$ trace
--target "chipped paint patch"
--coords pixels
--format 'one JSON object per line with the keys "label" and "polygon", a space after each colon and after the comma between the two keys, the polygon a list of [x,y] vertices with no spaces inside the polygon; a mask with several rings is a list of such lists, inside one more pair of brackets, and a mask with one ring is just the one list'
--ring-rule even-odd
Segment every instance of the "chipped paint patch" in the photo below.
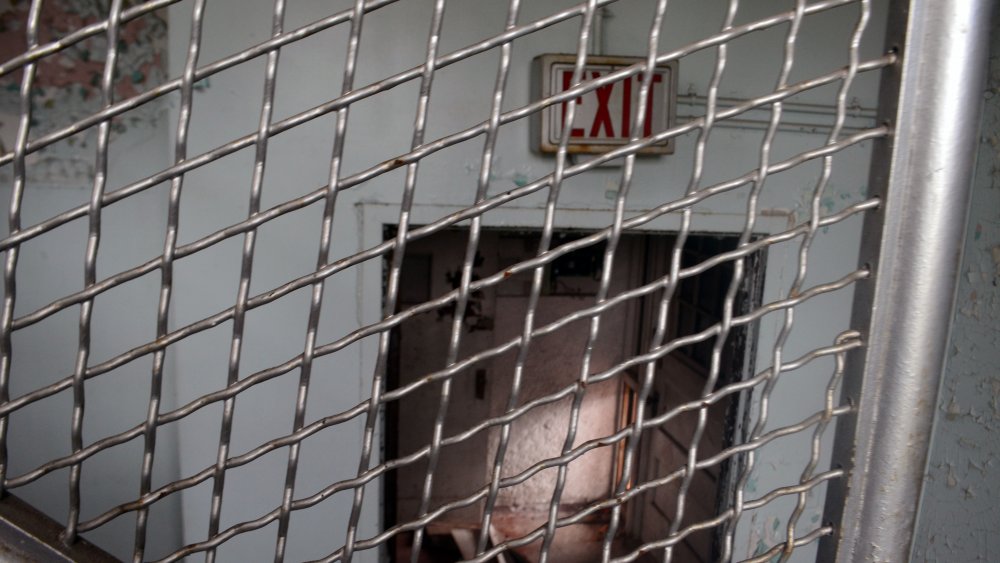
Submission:
{"label": "chipped paint patch", "polygon": [[[868,195],[868,185],[841,186],[832,181],[827,184],[819,202],[819,211],[821,215],[832,215],[852,205],[863,201]],[[812,209],[814,193],[812,188],[800,190],[798,202],[797,200],[791,211],[797,223],[805,222],[812,214]],[[830,228],[824,227],[824,232]]]}
{"label": "chipped paint patch", "polygon": [[[530,165],[522,164],[511,167],[505,167],[502,162],[502,157],[498,155],[493,158],[489,178],[491,194],[514,187],[523,187],[532,181],[532,170]],[[479,161],[464,162],[465,175],[478,177],[481,165]]]}
{"label": "chipped paint patch", "polygon": [[[780,518],[773,516],[767,517],[763,522],[759,522],[756,513],[751,520],[750,547],[748,551],[754,557],[758,557],[764,554],[774,546],[785,541],[784,533],[785,531]],[[773,562],[780,560],[780,555],[776,555],[768,561]]]}

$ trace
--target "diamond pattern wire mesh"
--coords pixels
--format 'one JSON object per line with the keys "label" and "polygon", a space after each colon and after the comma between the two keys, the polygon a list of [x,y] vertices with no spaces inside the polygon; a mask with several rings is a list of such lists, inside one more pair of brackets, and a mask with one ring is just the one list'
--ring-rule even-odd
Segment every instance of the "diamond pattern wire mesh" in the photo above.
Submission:
{"label": "diamond pattern wire mesh", "polygon": [[[612,516],[603,540],[604,560],[634,561],[651,552],[669,562],[679,541],[698,530],[721,529],[721,559],[733,557],[735,527],[745,513],[785,496],[796,500],[782,540],[751,560],[787,559],[796,548],[833,532],[829,525],[800,523],[807,495],[824,482],[842,477],[841,470],[820,471],[821,437],[832,419],[848,411],[835,395],[846,353],[862,345],[856,332],[844,332],[838,340],[789,362],[782,347],[794,327],[793,311],[804,302],[868,277],[866,268],[846,273],[839,281],[809,287],[805,283],[812,243],[825,228],[878,206],[868,199],[827,215],[822,203],[837,152],[889,133],[882,125],[844,134],[854,78],[892,64],[892,55],[862,61],[858,46],[869,25],[869,0],[797,1],[794,9],[736,26],[739,1],[731,0],[721,29],[672,52],[661,52],[659,33],[669,5],[658,1],[649,26],[634,32],[648,35],[646,61],[594,79],[582,72],[598,10],[614,0],[591,0],[536,21],[519,20],[520,0],[511,0],[504,31],[460,50],[442,53],[439,45],[447,2],[435,0],[423,64],[373,83],[355,83],[363,24],[397,0],[358,0],[351,9],[290,31],[284,28],[285,0],[274,0],[272,37],[207,65],[199,57],[206,0],[193,0],[190,40],[181,75],[126,99],[117,99],[113,87],[122,26],[182,1],[110,2],[108,16],[46,44],[38,41],[41,0],[34,0],[27,18],[25,50],[0,66],[0,76],[19,72],[21,107],[15,144],[0,159],[13,177],[7,236],[0,241],[5,256],[3,313],[0,328],[0,485],[12,492],[58,470],[69,468],[67,541],[127,514],[135,514],[134,560],[146,559],[149,508],[167,497],[210,481],[211,511],[206,540],[176,548],[163,562],[203,553],[212,561],[217,546],[277,521],[276,560],[283,559],[293,515],[343,491],[354,496],[346,535],[322,561],[351,561],[358,553],[390,544],[400,533],[413,532],[418,551],[427,525],[452,510],[479,503],[484,506],[483,531],[489,528],[500,490],[521,483],[549,467],[559,471],[546,525],[493,546],[482,533],[474,561],[487,561],[507,550],[541,540],[541,558],[546,558],[556,531],[606,509]],[[568,155],[569,129],[564,130],[551,172],[510,191],[488,195],[499,130],[534,113],[630,76],[642,78],[631,143],[578,163]],[[606,244],[597,298],[568,316],[539,327],[528,313],[519,338],[468,357],[460,356],[464,320],[471,295],[519,273],[531,274],[528,311],[533,312],[542,292],[544,267],[570,252],[600,243]],[[573,386],[525,405],[518,401],[523,372],[532,341],[579,319],[589,323],[588,345],[603,331],[602,312],[655,292],[660,296],[654,334],[644,352],[600,373],[583,372]],[[100,80],[101,108],[67,127],[35,132],[31,100],[38,64],[85,39],[102,36],[109,44]],[[199,154],[187,148],[196,83],[259,57],[266,59],[264,89],[256,131]],[[184,175],[250,146],[255,154],[247,218],[187,244],[177,243]],[[280,49],[337,25],[349,28],[341,94],[309,110],[275,122],[273,113]],[[109,136],[113,118],[176,91],[181,96],[171,166],[110,191],[107,180]],[[87,128],[97,128],[96,161],[90,198],[86,204],[52,211],[45,220],[21,224],[30,156]],[[342,170],[351,106],[411,80],[420,85],[410,151],[348,176]],[[336,115],[328,185],[266,209],[261,203],[269,139],[331,112]],[[18,270],[25,244],[77,219],[88,225],[83,288],[27,313],[17,309]],[[512,50],[517,41],[565,20],[579,22],[571,90],[512,109],[503,109]],[[135,267],[101,278],[96,270],[105,208],[149,190],[169,190],[167,229],[162,253]],[[171,325],[174,264],[235,236],[242,240],[241,275],[233,306],[182,326]],[[490,49],[500,54],[488,119],[441,138],[424,138],[436,71]],[[312,205],[323,207],[315,271],[258,294],[250,291],[258,227]],[[398,168],[406,169],[395,237],[342,258],[331,254],[337,197],[346,190],[364,190],[367,182]],[[155,339],[96,363],[91,360],[94,299],[143,276],[158,273],[160,282]],[[641,134],[654,66],[707,49],[717,53],[704,114],[643,139]],[[419,227],[410,223],[421,161],[440,150],[482,137],[476,197],[462,210]],[[170,411],[161,407],[166,355],[179,342],[224,322],[232,325],[226,386]],[[18,396],[10,396],[11,379],[29,377],[12,368],[14,333],[66,310],[79,311],[79,336],[74,373]],[[247,315],[305,287],[311,294],[303,352],[286,362],[240,377],[243,332]],[[410,308],[398,308],[401,270],[408,243],[467,222],[469,239],[457,289]],[[476,280],[471,274],[486,213],[537,192],[547,197],[536,256]],[[84,440],[84,414],[89,382],[141,358],[151,358],[148,416],[125,431],[88,442]],[[336,353],[366,338],[378,338],[377,359],[369,397],[349,410],[329,413],[307,425],[306,402],[316,358]],[[318,332],[326,278],[385,258],[384,318],[332,341],[320,342]],[[72,394],[71,452],[16,476],[7,470],[18,451],[6,448],[11,415],[68,390]],[[454,306],[453,325],[443,368],[399,389],[385,386],[391,330],[421,313]],[[639,148],[689,133],[697,133],[692,174],[683,196],[631,217],[625,212]],[[456,435],[444,435],[453,382],[481,362],[511,350],[518,353],[506,413]],[[223,411],[215,465],[156,488],[153,484],[154,457],[170,454],[157,447],[157,429],[220,402]],[[787,28],[782,67],[772,91],[729,107],[719,105],[719,86],[726,69],[730,41],[776,25]],[[614,194],[614,216],[606,228],[552,248],[561,188],[570,178],[591,173],[600,163],[625,158]],[[299,384],[290,434],[243,452],[230,451],[236,397],[260,383],[297,374]],[[300,445],[309,436],[356,419],[365,420],[361,450],[341,454],[359,457],[357,477],[336,481],[310,497],[295,495]],[[666,276],[614,296],[608,290],[619,244],[625,234],[669,213],[681,216]],[[790,83],[800,25],[811,15],[846,5],[857,6],[846,68]],[[81,518],[81,467],[93,456],[135,439],[143,444],[140,489],[133,500]],[[531,408],[568,397],[574,400],[562,454],[502,478],[511,424]],[[224,529],[221,518],[227,472],[286,448],[288,467],[280,506]],[[782,161],[771,161],[771,147],[782,119],[783,99],[828,85],[838,86],[835,121],[825,144]],[[770,111],[755,171],[709,186],[704,182],[705,154],[713,127],[758,108]],[[441,449],[474,438],[489,427],[501,430],[489,480],[472,496],[435,507],[430,500]],[[702,397],[647,419],[644,411],[655,374],[655,361],[678,349],[703,341],[712,341],[711,364]],[[737,248],[690,267],[681,267],[681,251],[692,230],[693,206],[739,189],[748,196]],[[440,389],[432,440],[407,457],[379,460],[377,428],[384,407],[432,384]],[[369,538],[358,535],[362,505],[374,482],[401,467],[419,462],[427,464],[418,518],[395,525]],[[734,268],[719,322],[696,333],[669,337],[666,314],[680,282],[726,261]],[[641,374],[634,422],[610,436],[577,444],[575,436],[587,387],[632,369]],[[781,232],[757,238],[758,202],[770,176],[818,160],[823,170],[810,195],[808,219]],[[793,425],[767,428],[771,394],[780,375],[827,355],[837,364],[824,391],[825,408]],[[699,415],[686,463],[649,482],[628,483],[641,435],[690,411]],[[790,240],[799,245],[795,278],[787,295],[740,314],[734,304],[753,253]],[[645,492],[679,482],[675,517],[659,539],[611,559],[611,544],[619,530],[624,505]],[[722,352],[732,331],[772,313],[785,317],[767,368],[750,378],[719,386]],[[560,516],[567,471],[587,451],[621,444],[625,472],[608,497]],[[745,492],[761,447],[786,435],[813,433],[810,460],[799,480],[753,498]],[[758,414],[745,439],[708,458],[697,457],[710,406],[735,395],[752,397]],[[741,458],[732,505],[710,520],[688,523],[682,518],[695,472]],[[567,122],[572,123],[575,104],[566,104]],[[592,345],[583,351],[586,366]]]}

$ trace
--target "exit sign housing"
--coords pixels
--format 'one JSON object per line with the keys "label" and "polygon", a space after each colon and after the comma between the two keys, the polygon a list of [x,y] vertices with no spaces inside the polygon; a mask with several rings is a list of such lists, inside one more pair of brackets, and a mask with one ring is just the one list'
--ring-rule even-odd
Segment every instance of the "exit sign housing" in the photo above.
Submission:
{"label": "exit sign housing", "polygon": [[[638,99],[643,77],[641,72],[625,79],[594,89],[573,100],[550,106],[532,116],[532,145],[535,150],[544,153],[556,153],[565,124],[568,104],[575,103],[575,112],[567,152],[589,154],[602,153],[628,143],[633,135],[632,127],[638,107]],[[677,62],[673,61],[656,67],[647,106],[645,126],[638,136],[645,137],[664,131],[674,124],[676,110]],[[533,62],[533,101],[558,94],[571,88],[576,55],[546,54],[535,58]],[[583,80],[591,80],[647,60],[641,57],[587,56]],[[674,150],[674,140],[670,139],[642,148],[637,154],[671,154]]]}

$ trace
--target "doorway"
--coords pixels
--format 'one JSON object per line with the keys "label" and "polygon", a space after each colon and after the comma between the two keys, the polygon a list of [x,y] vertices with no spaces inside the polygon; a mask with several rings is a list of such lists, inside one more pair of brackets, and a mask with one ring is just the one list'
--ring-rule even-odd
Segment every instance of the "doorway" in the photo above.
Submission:
{"label": "doorway", "polygon": [[[543,460],[560,457],[570,421],[572,394],[565,392],[580,378],[590,322],[585,316],[533,339],[525,360],[516,405],[539,403],[512,420],[500,477],[518,476]],[[470,293],[458,354],[459,360],[500,346],[521,335],[532,283],[530,271],[505,277],[502,282]],[[453,375],[443,437],[454,436],[507,412],[518,354],[516,346]],[[401,272],[399,310],[405,310],[458,288],[469,231],[455,228],[409,243]],[[445,368],[455,309],[453,304],[411,317],[395,329],[390,343],[387,390],[402,388]],[[533,325],[540,328],[595,304],[606,246],[601,242],[563,255],[546,267]],[[662,288],[604,311],[590,358],[589,375],[606,371],[648,350]],[[430,508],[469,497],[489,483],[500,440],[500,427],[496,424],[463,441],[443,447],[434,474]],[[642,380],[640,371],[627,369],[586,388],[580,407],[574,446],[618,432],[633,423]],[[524,535],[545,524],[558,472],[552,466],[498,492],[487,536],[495,543]],[[707,379],[713,339],[679,349],[656,362],[652,388],[646,399],[646,419],[700,397]],[[389,461],[413,454],[430,443],[441,396],[440,381],[420,387],[386,406],[385,456]],[[701,331],[721,319],[723,299],[733,272],[728,262],[681,281],[675,293],[668,320],[668,339]],[[623,471],[624,441],[590,450],[569,463],[558,516],[571,515],[590,504],[611,497]],[[670,233],[623,234],[616,253],[608,294],[609,298],[667,276],[675,237]],[[698,413],[689,413],[643,433],[628,481],[628,487],[663,476],[685,464]],[[622,552],[652,538],[662,538],[676,511],[677,483],[639,495],[626,506],[613,548]],[[420,561],[452,561],[466,558],[469,540],[481,534],[485,504],[481,501],[444,513],[428,525]],[[473,265],[474,281],[536,256],[541,233],[533,230],[485,229]],[[384,481],[384,528],[417,519],[428,461],[421,459],[388,472]],[[598,561],[609,518],[609,511],[596,511],[572,526],[558,528],[549,553],[552,561]],[[725,466],[696,473],[686,505],[685,522],[710,518],[727,499]],[[709,409],[709,421],[698,448],[698,459],[716,454],[733,441],[740,410],[736,400],[722,400]],[[724,346],[716,389],[749,372],[746,331],[733,331]],[[683,267],[737,247],[735,236],[692,234],[683,248]],[[717,547],[711,530],[689,536],[677,548],[680,561],[710,561]],[[763,273],[757,257],[735,303],[736,315],[758,299]],[[409,561],[413,534],[400,534],[389,556],[392,561]],[[506,553],[506,560],[537,561],[540,540]],[[587,235],[584,231],[560,231],[553,234],[553,249]],[[395,235],[390,226],[383,236]]]}

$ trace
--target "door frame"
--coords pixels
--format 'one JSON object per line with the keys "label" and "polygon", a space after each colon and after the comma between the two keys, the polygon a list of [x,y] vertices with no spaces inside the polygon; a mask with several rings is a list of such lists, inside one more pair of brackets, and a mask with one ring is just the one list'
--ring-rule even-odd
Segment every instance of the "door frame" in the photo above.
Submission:
{"label": "door frame", "polygon": [[[374,247],[384,242],[385,228],[398,225],[400,208],[398,202],[360,201],[354,204],[359,225],[358,252]],[[359,294],[357,303],[359,327],[380,322],[383,308],[383,284],[385,259],[370,259],[357,266]],[[545,207],[506,205],[488,211],[481,216],[482,228],[538,229],[545,216]],[[560,208],[556,211],[554,230],[600,230],[612,224],[613,208]],[[746,216],[742,213],[720,213],[692,208],[691,212],[699,234],[735,234],[742,229]],[[787,244],[768,248],[765,283],[766,294],[790,283],[791,272],[784,272],[795,250]],[[781,209],[759,211],[753,234],[766,236],[788,230],[797,222],[793,211]],[[409,220],[411,226],[425,225],[467,209],[464,205],[429,204],[413,204]],[[359,342],[360,366],[359,383],[363,397],[370,388],[377,358],[378,338],[366,338]],[[676,233],[681,225],[681,214],[669,212],[630,231],[648,233]],[[380,408],[374,439],[379,446],[379,461],[385,457],[385,410]],[[743,377],[753,376],[746,371],[753,368],[758,335],[751,335],[746,345]],[[385,529],[386,501],[384,487],[378,485],[378,529]],[[626,218],[651,210],[632,208],[624,210]],[[741,403],[735,419],[739,420],[749,415],[749,410]],[[451,227],[465,227],[466,220]]]}

